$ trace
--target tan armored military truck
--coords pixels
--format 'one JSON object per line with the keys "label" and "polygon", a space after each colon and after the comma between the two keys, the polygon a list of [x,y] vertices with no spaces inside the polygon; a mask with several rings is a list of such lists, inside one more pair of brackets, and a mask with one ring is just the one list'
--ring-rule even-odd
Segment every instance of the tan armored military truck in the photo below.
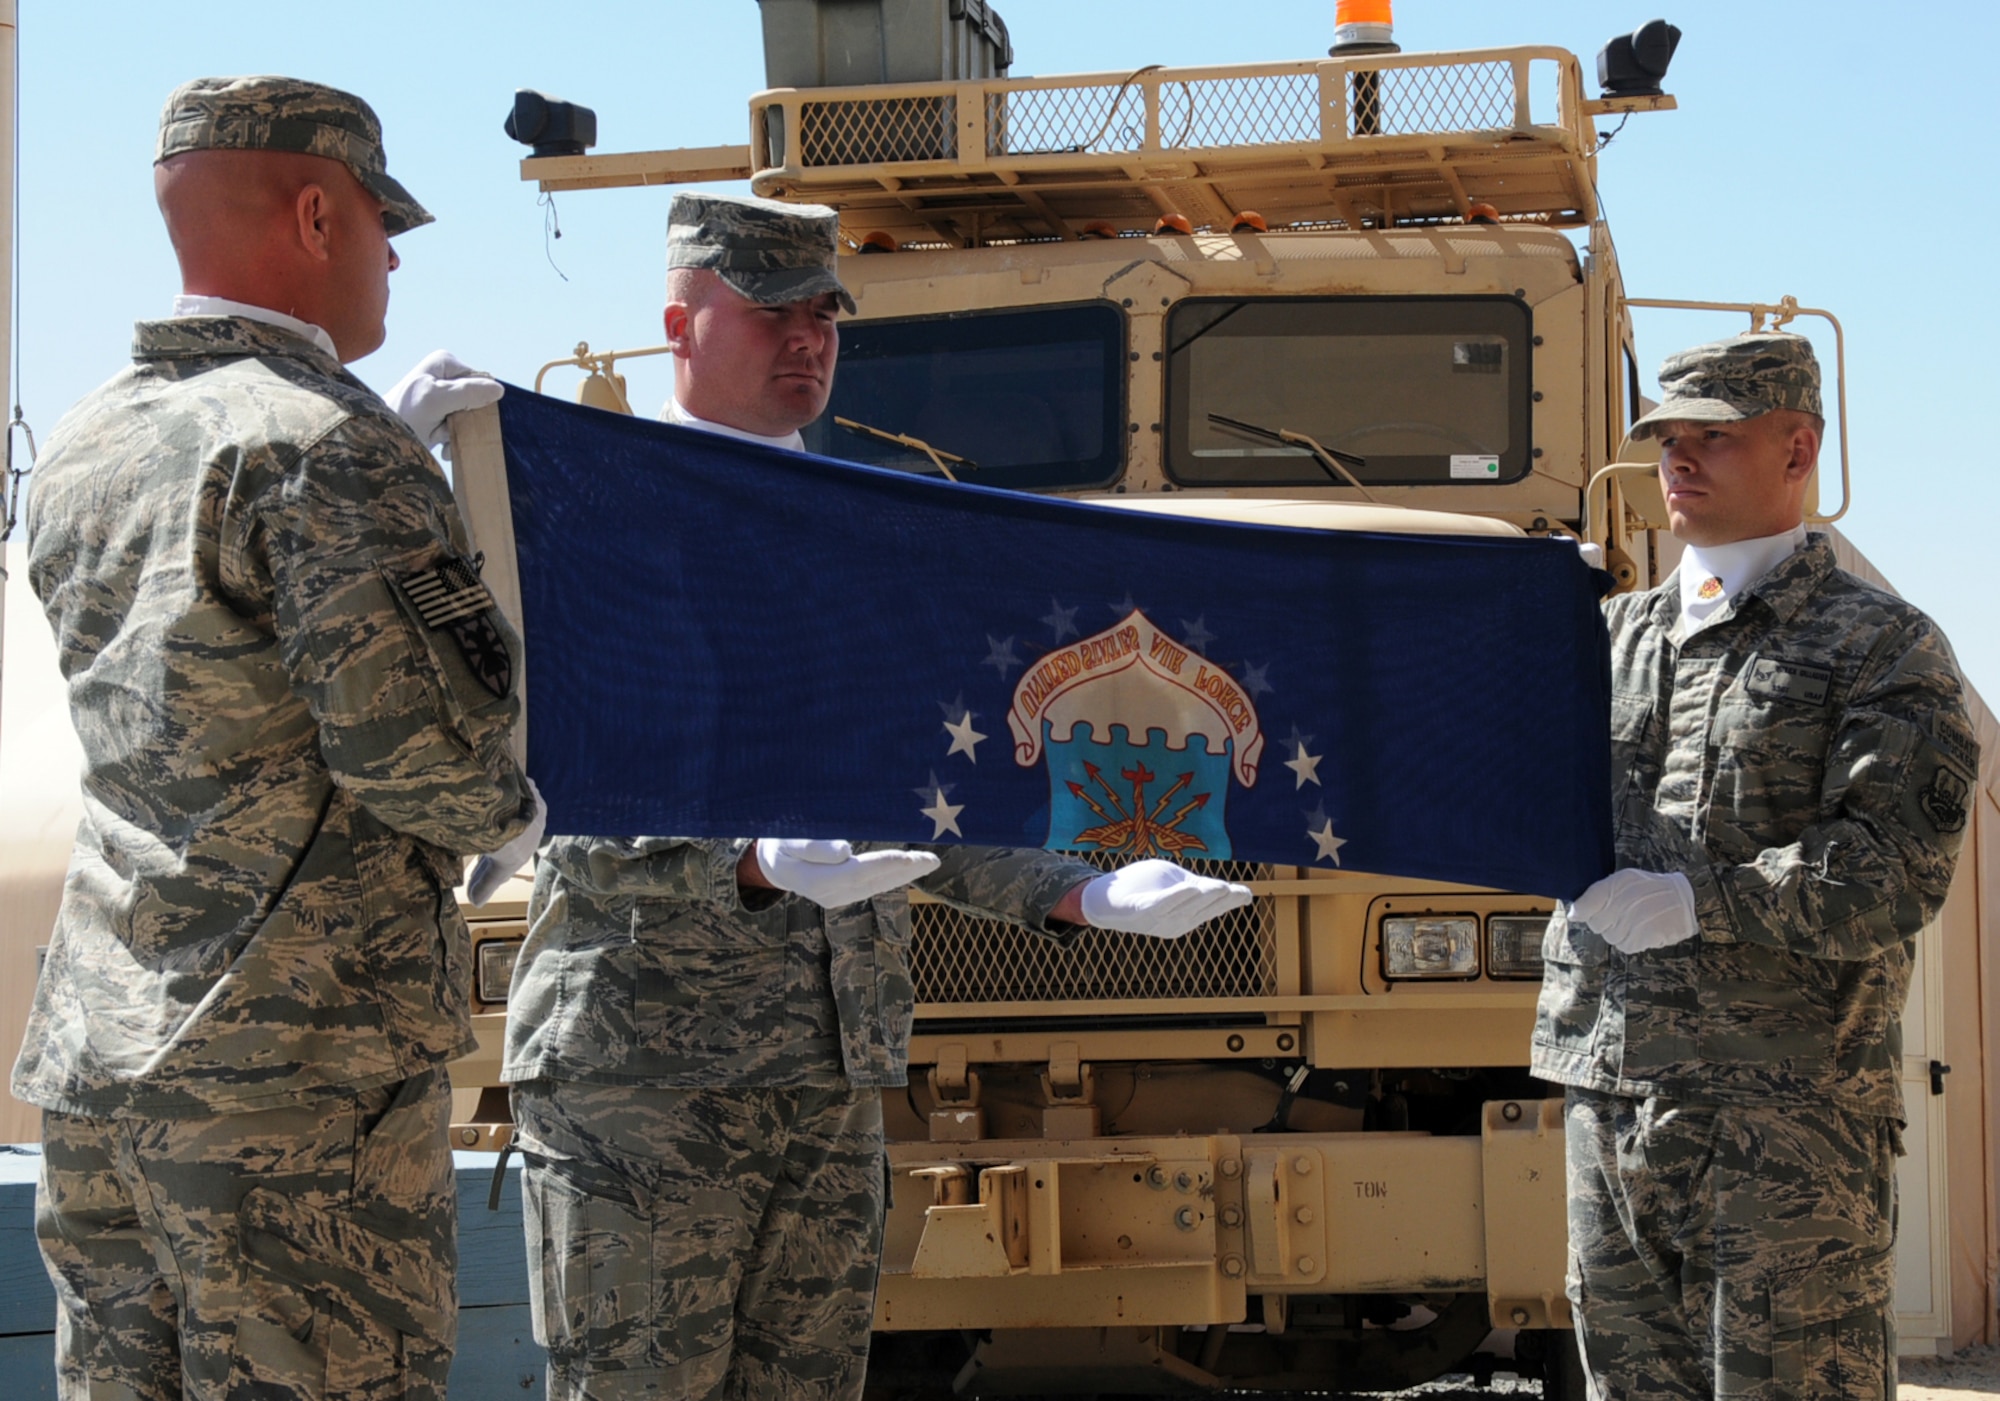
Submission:
{"label": "tan armored military truck", "polygon": [[[1394,52],[1385,4],[1349,6],[1331,57],[1238,66],[1009,79],[1005,27],[977,2],[859,5],[763,0],[769,90],[751,98],[746,148],[530,157],[522,173],[548,191],[748,178],[757,194],[836,206],[852,253],[841,274],[856,298],[832,406],[808,445],[853,460],[1160,511],[1338,529],[1571,534],[1598,547],[1621,588],[1649,587],[1674,565],[1652,468],[1623,431],[1641,410],[1632,318],[1628,298],[1596,194],[1596,119],[1675,105],[1614,57],[1610,96],[1589,98],[1577,57],[1549,46],[1419,55]],[[886,1097],[894,1182],[872,1376],[887,1387],[952,1383],[963,1393],[1375,1389],[1504,1364],[1569,1392],[1560,1102],[1525,1071],[1547,900],[1341,871],[1215,863],[1259,892],[1255,905],[1170,944],[1094,932],[1064,949],[931,903],[916,909],[913,1085]],[[1937,1148],[1905,1178],[1904,1332],[1909,1343],[1946,1335],[1941,1110],[1921,1043],[1943,967],[1933,939],[1913,1021],[1910,1108]],[[477,927],[491,1048],[519,924],[486,916]],[[584,401],[630,412],[618,353],[578,349]],[[1757,325],[1804,315],[1790,300],[1742,310]],[[467,1143],[505,1131],[468,1120]],[[860,52],[875,68],[828,71]]]}
{"label": "tan armored military truck", "polygon": [[[1245,65],[1010,79],[1005,29],[979,0],[763,1],[771,89],[750,98],[746,146],[525,159],[522,175],[550,191],[747,179],[758,194],[836,206],[851,253],[841,275],[856,298],[829,417],[806,432],[813,449],[854,460],[1155,510],[1330,529],[1567,534],[1594,544],[1624,589],[1663,579],[1676,557],[1649,466],[1623,432],[1641,410],[1631,307],[1619,267],[1597,198],[1597,118],[1673,107],[1656,92],[1590,98],[1577,57],[1550,46],[1423,54],[1393,52],[1383,2],[1327,56]],[[1339,870],[1214,863],[1258,892],[1255,904],[1172,944],[1093,931],[1064,949],[931,903],[918,906],[912,957],[919,999],[910,1089],[885,1096],[894,1186],[871,1376],[883,1387],[989,1393],[1380,1390],[1494,1365],[1536,1374],[1569,1396],[1560,1102],[1525,1071],[1548,900]],[[1947,1219],[1993,1231],[1979,1055],[1959,1056],[1949,1135],[1939,1067],[1948,1017],[1976,1038],[1980,1007],[1947,990],[1947,958],[1970,957],[1988,920],[1972,873],[2000,850],[2000,828],[1981,803],[1967,868],[1924,954],[1910,1015],[1900,1308],[1905,1351],[1930,1351],[1955,1333]],[[496,1147],[509,1132],[497,1068],[508,976],[523,931],[524,881],[473,917],[482,1051],[459,1066],[458,1147]],[[575,354],[584,402],[631,411],[619,363],[642,352]],[[478,454],[459,451],[459,487],[478,532]],[[1753,324],[1804,315],[1788,301],[1742,310]],[[829,71],[827,55],[879,54],[874,71]],[[47,851],[8,895],[48,888]],[[865,42],[825,42],[836,24],[877,25]]]}

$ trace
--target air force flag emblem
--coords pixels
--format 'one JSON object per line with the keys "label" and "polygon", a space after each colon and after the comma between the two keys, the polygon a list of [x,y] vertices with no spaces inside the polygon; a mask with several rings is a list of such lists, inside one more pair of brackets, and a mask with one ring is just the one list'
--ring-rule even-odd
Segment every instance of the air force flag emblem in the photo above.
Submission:
{"label": "air force flag emblem", "polygon": [[1245,690],[1221,667],[1178,643],[1135,609],[1108,630],[1047,653],[1029,665],[1014,690],[1008,717],[1016,764],[1026,768],[1045,761],[1050,785],[1048,848],[1111,852],[1126,856],[1230,858],[1232,851],[1226,817],[1228,786],[1254,787],[1264,742],[1255,708]]}

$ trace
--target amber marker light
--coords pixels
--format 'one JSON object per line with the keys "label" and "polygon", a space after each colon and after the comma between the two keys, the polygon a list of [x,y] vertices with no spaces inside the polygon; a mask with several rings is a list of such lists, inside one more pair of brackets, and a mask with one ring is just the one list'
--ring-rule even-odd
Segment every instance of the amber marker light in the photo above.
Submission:
{"label": "amber marker light", "polygon": [[857,250],[859,254],[879,254],[897,252],[899,246],[895,238],[885,231],[877,230],[869,233],[861,240]]}
{"label": "amber marker light", "polygon": [[1401,52],[1393,40],[1393,0],[1337,0],[1335,25],[1335,41],[1329,52],[1330,56],[1339,57],[1362,54]]}
{"label": "amber marker light", "polygon": [[1168,214],[1160,216],[1153,229],[1155,235],[1173,233],[1187,235],[1192,233],[1191,223],[1186,216],[1178,214]]}
{"label": "amber marker light", "polygon": [[1237,213],[1232,220],[1231,233],[1247,231],[1263,233],[1268,231],[1267,221],[1261,214],[1253,210],[1244,210]]}

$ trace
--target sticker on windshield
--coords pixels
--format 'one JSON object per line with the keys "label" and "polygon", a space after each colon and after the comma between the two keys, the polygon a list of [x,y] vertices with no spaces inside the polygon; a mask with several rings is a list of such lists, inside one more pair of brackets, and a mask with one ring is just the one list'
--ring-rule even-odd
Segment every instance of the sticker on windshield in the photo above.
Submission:
{"label": "sticker on windshield", "polygon": [[1505,366],[1505,342],[1500,340],[1453,342],[1453,372],[1460,374],[1502,374]]}
{"label": "sticker on windshield", "polygon": [[1499,473],[1499,459],[1498,455],[1473,454],[1469,455],[1453,454],[1450,458],[1450,477],[1456,479],[1497,480]]}

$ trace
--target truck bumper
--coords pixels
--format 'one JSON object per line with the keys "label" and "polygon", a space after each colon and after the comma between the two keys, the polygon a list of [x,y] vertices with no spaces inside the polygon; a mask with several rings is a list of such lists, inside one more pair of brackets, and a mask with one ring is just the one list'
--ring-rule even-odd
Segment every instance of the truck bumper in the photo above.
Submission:
{"label": "truck bumper", "polygon": [[893,1189],[874,1324],[879,1331],[1226,1324],[1245,1320],[1247,1295],[1485,1292],[1494,1327],[1569,1327],[1562,1106],[1560,1099],[1487,1102],[1480,1137],[1438,1137],[1417,1133],[1268,1134],[890,1145]]}

